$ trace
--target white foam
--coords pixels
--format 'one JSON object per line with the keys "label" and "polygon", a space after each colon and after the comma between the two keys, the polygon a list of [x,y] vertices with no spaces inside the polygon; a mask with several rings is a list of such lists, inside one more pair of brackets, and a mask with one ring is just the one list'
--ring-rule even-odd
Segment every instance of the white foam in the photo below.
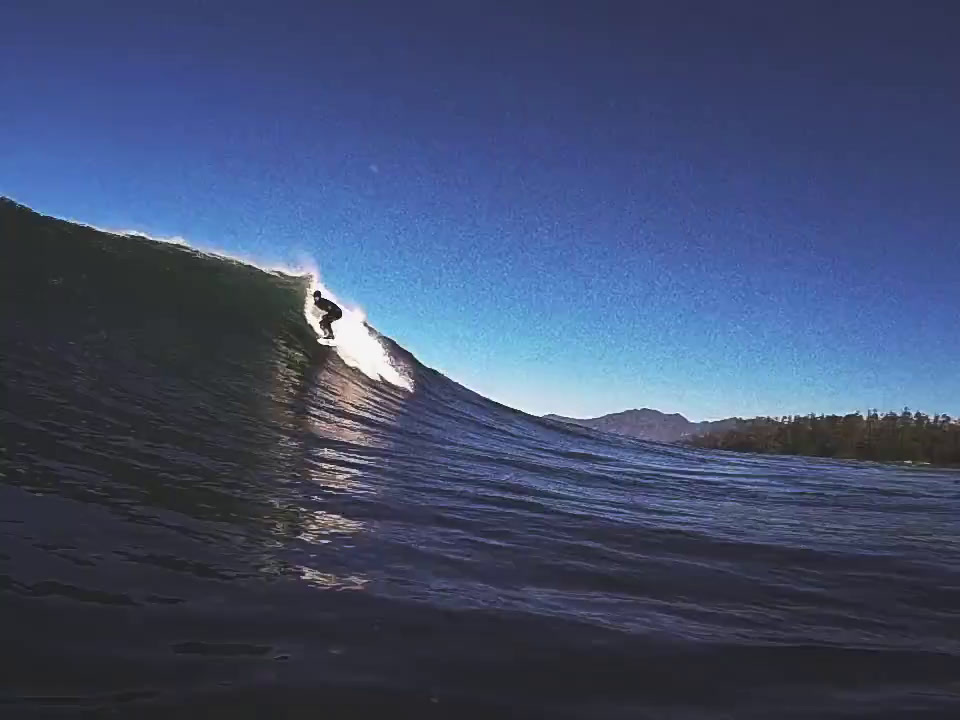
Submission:
{"label": "white foam", "polygon": [[[334,322],[332,326],[335,337],[332,345],[345,364],[362,372],[369,377],[376,380],[382,380],[409,391],[413,391],[414,384],[406,368],[395,364],[386,348],[365,323],[365,313],[359,308],[346,305],[320,281],[317,271],[309,271],[313,281],[304,299],[304,315],[307,321],[319,336],[323,334],[319,324],[321,315],[313,303],[313,292],[318,289],[324,297],[338,304],[344,312],[342,318]],[[330,342],[317,340],[323,344],[330,344]]]}

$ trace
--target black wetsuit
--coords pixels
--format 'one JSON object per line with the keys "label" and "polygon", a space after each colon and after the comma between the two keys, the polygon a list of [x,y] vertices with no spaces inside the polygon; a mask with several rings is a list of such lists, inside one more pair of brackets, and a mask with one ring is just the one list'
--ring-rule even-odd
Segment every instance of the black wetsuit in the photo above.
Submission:
{"label": "black wetsuit", "polygon": [[325,339],[333,339],[334,335],[331,327],[331,323],[342,318],[342,311],[340,307],[331,301],[322,297],[318,294],[314,294],[314,300],[315,306],[325,314],[319,323],[325,334]]}

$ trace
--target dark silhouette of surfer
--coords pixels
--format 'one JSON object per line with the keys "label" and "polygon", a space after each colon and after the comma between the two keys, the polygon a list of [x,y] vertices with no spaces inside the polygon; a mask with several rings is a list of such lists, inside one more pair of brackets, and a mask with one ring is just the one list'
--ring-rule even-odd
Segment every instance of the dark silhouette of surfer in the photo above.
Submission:
{"label": "dark silhouette of surfer", "polygon": [[313,294],[314,302],[315,306],[324,313],[325,313],[319,323],[320,328],[324,331],[324,339],[334,339],[334,335],[331,327],[331,323],[342,318],[342,309],[330,300],[323,298],[320,291],[316,290]]}

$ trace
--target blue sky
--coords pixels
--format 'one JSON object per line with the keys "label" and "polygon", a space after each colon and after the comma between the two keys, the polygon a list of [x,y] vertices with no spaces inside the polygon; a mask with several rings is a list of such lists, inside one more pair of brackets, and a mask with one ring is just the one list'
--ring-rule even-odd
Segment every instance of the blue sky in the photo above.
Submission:
{"label": "blue sky", "polygon": [[113,228],[136,228],[275,263],[313,257],[329,287],[364,307],[372,323],[433,366],[485,395],[523,410],[588,416],[644,405],[702,420],[724,416],[912,408],[960,415],[960,51],[955,40],[960,14],[954,3],[434,2],[253,3],[249,2],[80,3],[40,0],[4,8],[0,39],[0,192],[43,212]]}

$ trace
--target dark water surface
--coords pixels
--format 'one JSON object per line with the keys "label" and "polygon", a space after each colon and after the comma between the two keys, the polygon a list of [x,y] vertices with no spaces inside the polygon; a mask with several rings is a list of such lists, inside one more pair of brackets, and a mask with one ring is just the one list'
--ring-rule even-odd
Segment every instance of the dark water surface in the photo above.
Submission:
{"label": "dark water surface", "polygon": [[952,718],[960,717],[960,472],[927,468],[713,453],[621,438],[532,418],[483,399],[425,367],[385,337],[383,351],[413,384],[412,391],[347,366],[336,349],[319,346],[302,312],[309,279],[280,275],[169,245],[99,233],[0,203],[0,633],[0,717],[155,717]]}

